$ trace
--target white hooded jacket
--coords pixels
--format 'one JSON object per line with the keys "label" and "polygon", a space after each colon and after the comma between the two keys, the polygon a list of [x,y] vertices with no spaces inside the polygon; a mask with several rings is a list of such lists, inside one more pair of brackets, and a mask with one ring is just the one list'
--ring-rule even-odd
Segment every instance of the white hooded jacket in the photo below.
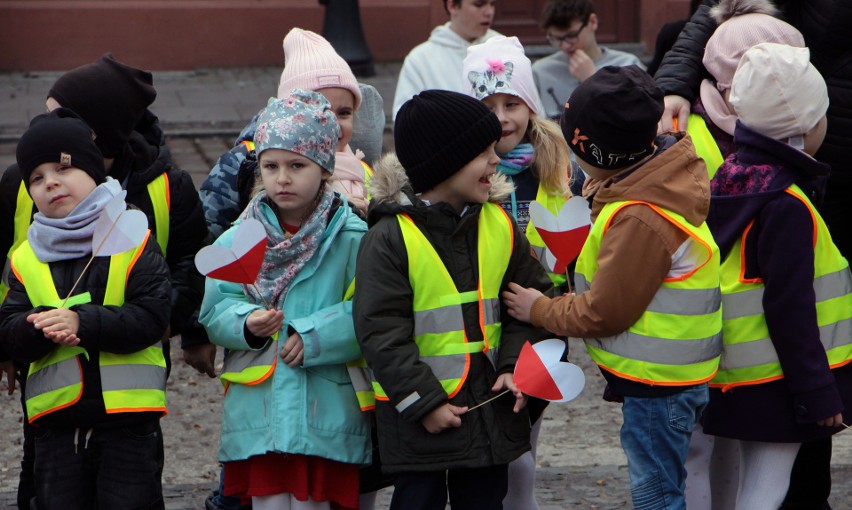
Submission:
{"label": "white hooded jacket", "polygon": [[393,105],[393,119],[402,104],[419,92],[429,89],[439,89],[463,92],[464,84],[462,77],[462,64],[469,46],[482,43],[493,37],[502,35],[496,31],[489,29],[484,36],[471,42],[464,39],[450,28],[450,22],[437,26],[431,33],[429,39],[412,49],[405,59],[398,80]]}

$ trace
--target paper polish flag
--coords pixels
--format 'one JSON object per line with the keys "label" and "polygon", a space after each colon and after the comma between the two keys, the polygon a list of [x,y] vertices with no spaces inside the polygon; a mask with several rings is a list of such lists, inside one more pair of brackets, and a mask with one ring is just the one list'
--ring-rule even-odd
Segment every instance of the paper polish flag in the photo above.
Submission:
{"label": "paper polish flag", "polygon": [[205,247],[196,254],[195,263],[199,271],[206,276],[221,280],[249,285],[255,282],[261,267],[267,246],[266,241],[267,237],[265,229],[261,223],[254,219],[247,219],[239,224],[234,234],[232,247],[212,246]]}
{"label": "paper polish flag", "polygon": [[134,209],[128,209],[125,200],[127,191],[123,190],[109,201],[96,221],[92,242],[92,248],[93,256],[109,256],[127,251],[137,247],[145,238],[148,228],[147,216],[141,211]]}
{"label": "paper polish flag", "polygon": [[579,254],[588,236],[591,227],[590,210],[587,201],[582,197],[574,196],[567,201],[556,216],[549,210],[534,200],[530,205],[530,219],[547,247],[545,264],[553,273],[562,274],[566,272],[568,266]]}
{"label": "paper polish flag", "polygon": [[547,339],[535,344],[525,343],[519,356],[514,373],[514,381],[517,386],[524,394],[555,402],[567,402],[577,397],[581,392],[585,383],[585,379],[582,369],[576,365],[561,360],[567,344],[561,339]]}

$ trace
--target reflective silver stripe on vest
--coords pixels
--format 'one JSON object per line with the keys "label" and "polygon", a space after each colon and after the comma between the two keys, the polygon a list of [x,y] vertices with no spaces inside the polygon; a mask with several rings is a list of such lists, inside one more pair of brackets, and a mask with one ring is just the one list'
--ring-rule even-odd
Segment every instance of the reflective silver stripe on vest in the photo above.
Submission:
{"label": "reflective silver stripe on vest", "polygon": [[238,373],[248,368],[256,366],[268,366],[272,365],[277,349],[272,347],[277,343],[271,340],[262,350],[230,350],[223,364],[223,373]]}
{"label": "reflective silver stripe on vest", "polygon": [[[752,341],[734,344],[726,344],[719,368],[721,370],[730,370],[753,367],[771,363],[779,363],[778,357],[771,339],[766,338]],[[820,327],[820,339],[826,351],[852,343],[852,320],[845,320]]]}
{"label": "reflective silver stripe on vest", "polygon": [[356,392],[368,391],[372,391],[372,385],[368,377],[366,368],[357,366],[347,366],[347,370],[352,384]]}
{"label": "reflective silver stripe on vest", "polygon": [[457,355],[431,356],[423,356],[419,359],[428,365],[437,379],[442,381],[450,379],[460,379],[464,373],[466,359],[464,354]]}
{"label": "reflective silver stripe on vest", "polygon": [[[702,315],[712,314],[718,310],[722,298],[720,288],[704,289],[680,289],[665,287],[660,287],[647,308],[647,311],[685,316]],[[589,286],[588,282],[584,275],[575,272],[575,290],[578,295],[588,290]]]}
{"label": "reflective silver stripe on vest", "polygon": [[[723,295],[723,320],[730,320],[748,316],[763,315],[763,301],[764,287],[759,287],[740,292]],[[815,279],[813,285],[817,304],[823,302],[852,293],[852,280],[847,267],[842,270],[826,274]]]}
{"label": "reflective silver stripe on vest", "polygon": [[647,311],[685,316],[702,315],[712,314],[719,309],[722,297],[719,287],[708,289],[681,289],[662,287],[656,293],[648,307]]}
{"label": "reflective silver stripe on vest", "polygon": [[586,279],[585,275],[575,272],[574,277],[574,281],[575,293],[578,295],[588,290],[589,288],[588,280]]}
{"label": "reflective silver stripe on vest", "polygon": [[451,305],[443,307],[414,312],[414,336],[421,336],[427,334],[438,334],[464,330],[464,326],[462,310],[460,305]]}
{"label": "reflective silver stripe on vest", "polygon": [[614,336],[602,339],[592,338],[584,339],[587,343],[598,349],[626,358],[658,364],[683,365],[703,362],[716,358],[722,350],[722,332],[707,338],[691,340],[675,340],[650,337],[627,331]]}
{"label": "reflective silver stripe on vest", "polygon": [[26,395],[27,399],[33,398],[51,391],[67,387],[72,385],[81,383],[81,377],[80,366],[76,356],[48,366],[28,376],[26,382]]}
{"label": "reflective silver stripe on vest", "polygon": [[547,248],[543,246],[539,246],[531,245],[532,251],[538,260],[540,261],[542,265],[546,265],[546,254]]}
{"label": "reflective silver stripe on vest", "polygon": [[764,287],[760,287],[740,292],[728,294],[723,294],[723,321],[735,319],[750,316],[763,315],[763,309],[762,302]]}
{"label": "reflective silver stripe on vest", "polygon": [[[427,334],[441,334],[464,330],[464,325],[462,305],[449,305],[449,306],[414,312],[414,336],[418,337]],[[500,323],[500,301],[496,298],[483,300],[484,315],[483,319],[486,325]]]}
{"label": "reflective silver stripe on vest", "polygon": [[500,322],[500,302],[498,298],[483,299],[483,309],[484,315],[483,320],[486,325],[491,325]]}
{"label": "reflective silver stripe on vest", "polygon": [[109,391],[143,389],[165,390],[166,382],[166,368],[158,365],[134,364],[122,364],[118,365],[108,365],[100,367],[101,380],[103,391]]}

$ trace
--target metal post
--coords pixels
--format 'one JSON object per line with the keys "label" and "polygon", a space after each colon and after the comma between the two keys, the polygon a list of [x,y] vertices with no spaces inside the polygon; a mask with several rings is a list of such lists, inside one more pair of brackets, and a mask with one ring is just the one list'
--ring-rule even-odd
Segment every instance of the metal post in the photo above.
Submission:
{"label": "metal post", "polygon": [[326,6],[322,32],[323,37],[329,41],[338,53],[350,66],[355,75],[361,77],[370,77],[376,74],[371,53],[366,43],[361,22],[358,0],[319,0],[319,3]]}

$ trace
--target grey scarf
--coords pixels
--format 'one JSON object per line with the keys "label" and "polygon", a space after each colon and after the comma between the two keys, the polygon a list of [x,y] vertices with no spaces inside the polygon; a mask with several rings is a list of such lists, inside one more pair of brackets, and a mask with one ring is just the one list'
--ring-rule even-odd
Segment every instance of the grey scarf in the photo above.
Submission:
{"label": "grey scarf", "polygon": [[49,218],[40,212],[36,213],[28,230],[28,240],[38,260],[45,263],[75,259],[90,255],[92,251],[92,239],[98,217],[107,204],[123,190],[117,180],[108,177],[106,182],[98,186],[86,197],[64,218]]}

